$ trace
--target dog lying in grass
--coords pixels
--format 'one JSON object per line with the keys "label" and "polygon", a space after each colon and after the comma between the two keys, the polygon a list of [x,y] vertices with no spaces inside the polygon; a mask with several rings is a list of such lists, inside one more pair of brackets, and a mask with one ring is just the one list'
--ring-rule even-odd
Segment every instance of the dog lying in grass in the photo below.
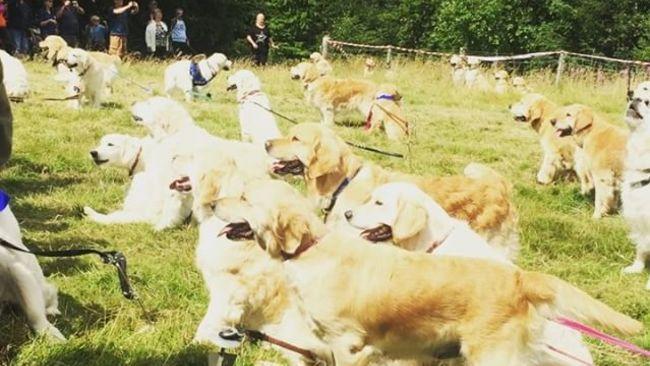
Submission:
{"label": "dog lying in grass", "polygon": [[[650,204],[650,82],[643,82],[636,88],[628,105],[626,116],[626,121],[632,132],[627,143],[627,151],[625,161],[625,169],[622,190],[623,215],[630,228],[630,237],[636,246],[636,254],[634,262],[623,270],[624,273],[641,273],[650,259],[650,212],[648,208]],[[646,285],[646,289],[650,291],[650,279]]]}
{"label": "dog lying in grass", "polygon": [[282,181],[260,180],[248,183],[241,197],[219,199],[215,205],[215,214],[228,223],[222,234],[247,233],[243,240],[253,239],[274,259],[282,264],[290,284],[303,302],[304,308],[318,325],[319,337],[333,349],[337,365],[355,365],[366,364],[379,358],[431,360],[451,354],[459,354],[471,365],[535,365],[545,351],[544,332],[549,322],[546,317],[567,316],[625,334],[636,334],[643,329],[641,323],[615,311],[578,289],[554,276],[520,270],[514,267],[483,260],[437,256],[410,252],[389,246],[375,246],[335,230],[328,232],[297,191]]}
{"label": "dog lying in grass", "polygon": [[542,161],[537,176],[537,182],[544,185],[550,184],[569,172],[574,171],[580,182],[582,194],[588,194],[593,188],[593,183],[586,169],[582,150],[573,139],[567,139],[559,137],[550,122],[553,115],[559,107],[541,94],[525,94],[520,101],[509,107],[515,121],[529,124],[534,131],[538,133],[543,155]]}
{"label": "dog lying in grass", "polygon": [[625,156],[628,133],[621,128],[608,123],[598,116],[588,107],[581,105],[575,104],[558,109],[551,120],[557,136],[567,138],[572,138],[582,150],[586,169],[595,187],[595,206],[593,218],[598,219],[617,210],[619,206]]}
{"label": "dog lying in grass", "polygon": [[[503,254],[490,245],[470,228],[467,223],[451,217],[430,197],[416,186],[410,183],[397,182],[384,184],[374,190],[369,200],[363,205],[345,213],[346,219],[351,226],[360,232],[360,236],[372,243],[387,243],[409,251],[428,253],[434,255],[484,259],[509,265],[513,265]],[[545,365],[572,365],[579,366],[587,362],[592,363],[593,359],[589,350],[583,342],[581,334],[550,321],[546,326],[544,336],[544,343],[550,345],[555,349],[561,349],[565,354],[556,352],[549,348],[545,350],[543,360],[538,364]],[[583,362],[575,362],[576,357]]]}
{"label": "dog lying in grass", "polygon": [[381,168],[354,155],[346,144],[331,130],[318,124],[301,124],[291,128],[284,138],[269,141],[266,146],[268,154],[278,160],[273,167],[274,173],[282,175],[294,175],[303,177],[306,183],[308,194],[320,207],[328,212],[327,221],[332,225],[345,220],[345,212],[365,203],[375,188],[387,182],[403,181],[415,183],[426,192],[452,216],[469,222],[472,227],[493,246],[505,252],[509,260],[516,258],[519,248],[516,210],[511,201],[511,185],[491,169],[484,167],[477,167],[464,176],[438,177],[419,177],[391,171]]}
{"label": "dog lying in grass", "polygon": [[5,52],[4,50],[0,50],[0,61],[4,70],[5,69],[3,82],[9,99],[15,101],[22,101],[29,95],[29,85],[27,72],[21,61]]}
{"label": "dog lying in grass", "polygon": [[292,78],[301,80],[305,89],[305,97],[307,102],[319,110],[321,114],[321,123],[326,126],[333,126],[336,113],[344,110],[357,111],[365,117],[366,129],[370,132],[383,127],[388,138],[394,140],[401,140],[410,134],[410,127],[401,109],[401,96],[395,86],[389,84],[377,85],[367,80],[345,79],[338,79],[330,77],[323,77],[315,65],[308,63],[302,63],[294,67],[290,71]]}

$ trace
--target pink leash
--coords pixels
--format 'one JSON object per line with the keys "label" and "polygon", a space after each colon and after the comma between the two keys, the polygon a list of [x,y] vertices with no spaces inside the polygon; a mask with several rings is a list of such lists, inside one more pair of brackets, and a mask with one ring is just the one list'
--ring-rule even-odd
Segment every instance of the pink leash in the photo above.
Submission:
{"label": "pink leash", "polygon": [[554,320],[557,323],[579,332],[589,337],[593,338],[635,354],[648,358],[650,358],[650,351],[644,349],[639,347],[634,344],[604,333],[579,322],[564,317],[560,317]]}

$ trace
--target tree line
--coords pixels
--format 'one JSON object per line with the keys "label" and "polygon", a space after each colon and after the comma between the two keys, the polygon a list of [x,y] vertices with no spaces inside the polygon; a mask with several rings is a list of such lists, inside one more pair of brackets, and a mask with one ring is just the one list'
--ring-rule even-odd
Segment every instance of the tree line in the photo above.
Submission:
{"label": "tree line", "polygon": [[[198,51],[221,51],[233,55],[244,55],[248,50],[243,39],[257,12],[265,12],[274,38],[281,47],[275,53],[276,58],[292,58],[303,57],[318,48],[323,35],[328,34],[335,39],[372,44],[390,44],[408,47],[455,52],[462,47],[475,54],[509,54],[558,49],[617,57],[644,59],[650,59],[650,0],[355,0],[163,0],[158,0],[160,7],[171,15],[176,6],[184,7],[193,47]],[[112,0],[96,0],[108,7]],[[144,2],[140,8],[146,9]]]}

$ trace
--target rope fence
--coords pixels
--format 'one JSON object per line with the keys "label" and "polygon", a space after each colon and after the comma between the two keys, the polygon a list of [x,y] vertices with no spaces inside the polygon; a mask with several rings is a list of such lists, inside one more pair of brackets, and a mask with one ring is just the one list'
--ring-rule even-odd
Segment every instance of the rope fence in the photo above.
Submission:
{"label": "rope fence", "polygon": [[[604,69],[612,69],[602,66],[603,62],[617,65],[619,70],[624,71],[629,80],[632,76],[635,68],[642,68],[646,72],[650,71],[650,61],[631,60],[595,55],[573,52],[562,50],[554,51],[536,52],[516,55],[502,56],[468,55],[464,56],[476,58],[482,62],[495,63],[533,62],[539,60],[541,64],[549,66],[552,62],[555,66],[555,83],[558,84],[567,68],[567,61],[569,57],[582,67],[596,68],[600,72]],[[349,42],[331,39],[328,35],[322,38],[321,53],[326,57],[331,50],[336,50],[346,54],[344,48],[354,48],[375,53],[380,52],[385,54],[386,64],[390,66],[395,53],[399,52],[408,54],[444,58],[450,57],[455,54],[444,52],[440,52],[402,47],[391,45],[373,45]]]}

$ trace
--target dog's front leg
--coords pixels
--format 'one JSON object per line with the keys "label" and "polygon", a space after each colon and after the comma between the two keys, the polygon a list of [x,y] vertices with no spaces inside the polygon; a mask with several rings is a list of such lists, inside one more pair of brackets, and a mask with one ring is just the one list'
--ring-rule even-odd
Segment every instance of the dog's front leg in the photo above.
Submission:
{"label": "dog's front leg", "polygon": [[37,334],[42,334],[54,340],[65,341],[65,338],[59,330],[47,320],[45,301],[40,283],[36,280],[34,276],[21,262],[12,264],[8,269],[14,286],[17,299],[31,326]]}
{"label": "dog's front leg", "polygon": [[321,123],[326,126],[330,127],[334,125],[334,107],[330,106],[327,106],[320,109],[320,110],[322,117]]}
{"label": "dog's front leg", "polygon": [[141,213],[130,211],[120,210],[107,214],[103,214],[99,213],[90,207],[86,206],[84,209],[84,214],[91,220],[98,223],[103,224],[118,224],[135,223],[146,222],[149,220]]}
{"label": "dog's front leg", "polygon": [[[183,210],[184,207],[183,200],[188,198],[184,197],[179,197],[179,193],[169,192],[164,200],[162,211],[160,217],[155,224],[154,228],[157,232],[169,228],[174,227],[182,223],[185,218],[189,215],[189,212],[184,213],[192,210]],[[189,207],[191,207],[190,203]]]}

